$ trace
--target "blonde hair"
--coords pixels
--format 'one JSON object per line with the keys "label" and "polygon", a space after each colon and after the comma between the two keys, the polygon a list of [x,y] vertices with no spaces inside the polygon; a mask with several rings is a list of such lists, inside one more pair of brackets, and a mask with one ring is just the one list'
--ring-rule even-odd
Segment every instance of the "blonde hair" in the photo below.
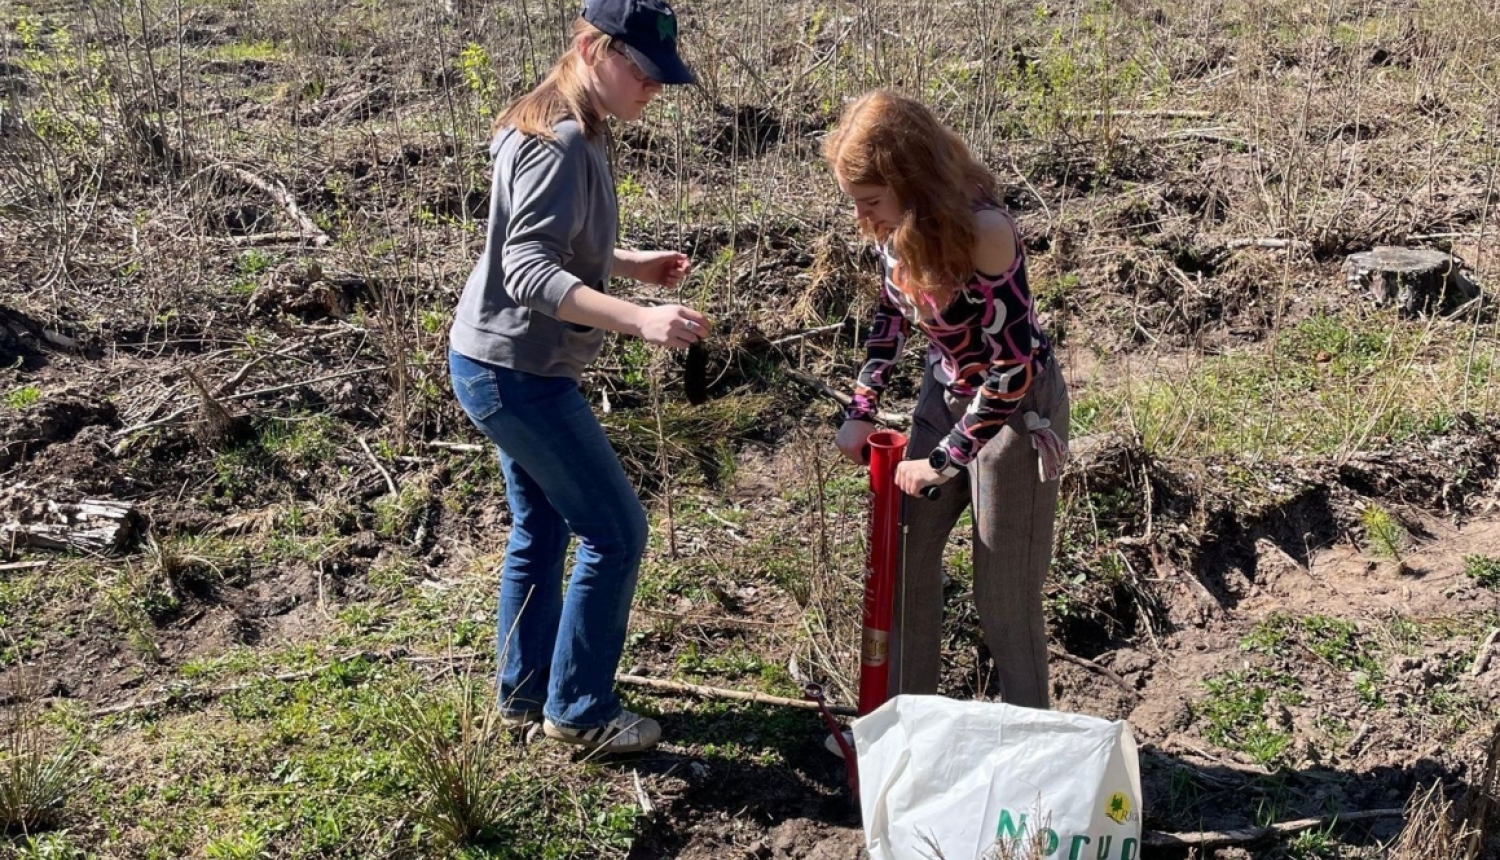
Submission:
{"label": "blonde hair", "polygon": [[575,21],[571,46],[554,65],[542,82],[529,92],[513,100],[497,118],[492,129],[492,135],[509,125],[526,135],[552,140],[557,138],[553,126],[570,118],[579,124],[587,138],[594,139],[607,130],[606,119],[592,102],[585,81],[584,68],[590,62],[597,62],[611,48],[612,38],[580,17]]}
{"label": "blonde hair", "polygon": [[999,202],[998,182],[988,168],[973,157],[963,140],[921,103],[888,90],[875,90],[859,98],[845,110],[835,130],[828,135],[822,152],[827,163],[847,183],[888,187],[905,213],[890,235],[889,244],[907,274],[896,285],[914,300],[922,293],[943,308],[973,271],[973,247],[977,237],[973,212],[976,199]]}

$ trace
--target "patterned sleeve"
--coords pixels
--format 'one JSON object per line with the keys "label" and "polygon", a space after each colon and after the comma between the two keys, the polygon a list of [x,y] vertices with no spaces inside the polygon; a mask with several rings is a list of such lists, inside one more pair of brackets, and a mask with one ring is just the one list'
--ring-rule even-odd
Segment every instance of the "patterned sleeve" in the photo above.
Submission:
{"label": "patterned sleeve", "polygon": [[846,420],[873,421],[879,407],[881,394],[889,384],[891,375],[900,358],[911,329],[910,323],[887,294],[886,276],[882,270],[881,288],[866,348],[866,360],[859,373],[850,407],[846,411]]}
{"label": "patterned sleeve", "polygon": [[983,447],[998,434],[1032,385],[1034,376],[1033,310],[1031,296],[1023,283],[1009,279],[994,285],[989,304],[989,313],[983,327],[993,346],[985,380],[962,417],[940,444],[948,449],[951,462],[965,467],[976,458]]}

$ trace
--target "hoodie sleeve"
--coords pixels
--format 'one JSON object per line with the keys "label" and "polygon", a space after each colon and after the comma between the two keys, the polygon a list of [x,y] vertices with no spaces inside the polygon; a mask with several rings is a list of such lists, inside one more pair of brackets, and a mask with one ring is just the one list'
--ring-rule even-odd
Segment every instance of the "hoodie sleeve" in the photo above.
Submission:
{"label": "hoodie sleeve", "polygon": [[505,289],[518,304],[555,318],[562,300],[581,281],[563,268],[573,256],[572,245],[584,226],[588,208],[587,170],[588,142],[579,129],[566,125],[559,127],[557,141],[529,136],[516,147],[510,174],[511,216],[506,224],[490,227],[506,233],[490,239],[502,249],[501,260]]}

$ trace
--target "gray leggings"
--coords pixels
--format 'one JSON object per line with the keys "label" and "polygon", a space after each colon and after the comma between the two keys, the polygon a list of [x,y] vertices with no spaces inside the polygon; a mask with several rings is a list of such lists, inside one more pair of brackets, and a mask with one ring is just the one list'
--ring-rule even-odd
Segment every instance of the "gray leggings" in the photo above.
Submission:
{"label": "gray leggings", "polygon": [[[966,472],[945,483],[937,501],[905,497],[906,533],[901,557],[891,649],[891,691],[895,693],[936,694],[939,680],[943,613],[942,558],[949,535],[965,507],[973,502],[974,597],[985,639],[996,662],[1003,702],[1042,709],[1049,706],[1048,661],[1042,590],[1051,557],[1059,482],[1040,482],[1037,456],[1022,416],[1030,411],[1050,420],[1051,427],[1064,442],[1068,439],[1070,410],[1065,380],[1054,358],[1035,381],[1001,432],[985,446]],[[934,380],[930,366],[921,387],[906,455],[907,459],[924,459],[963,414],[968,402],[950,402],[945,388]]]}

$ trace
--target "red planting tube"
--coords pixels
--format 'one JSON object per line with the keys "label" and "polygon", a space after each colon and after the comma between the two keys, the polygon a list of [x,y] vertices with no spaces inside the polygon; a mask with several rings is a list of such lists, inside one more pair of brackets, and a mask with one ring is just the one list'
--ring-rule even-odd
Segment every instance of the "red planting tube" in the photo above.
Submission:
{"label": "red planting tube", "polygon": [[858,711],[861,716],[869,713],[886,701],[888,694],[891,631],[896,583],[896,566],[900,542],[899,525],[902,492],[895,484],[896,467],[902,461],[907,440],[902,433],[882,429],[868,436],[869,458],[869,478],[872,497],[868,523],[868,555],[866,568]]}

